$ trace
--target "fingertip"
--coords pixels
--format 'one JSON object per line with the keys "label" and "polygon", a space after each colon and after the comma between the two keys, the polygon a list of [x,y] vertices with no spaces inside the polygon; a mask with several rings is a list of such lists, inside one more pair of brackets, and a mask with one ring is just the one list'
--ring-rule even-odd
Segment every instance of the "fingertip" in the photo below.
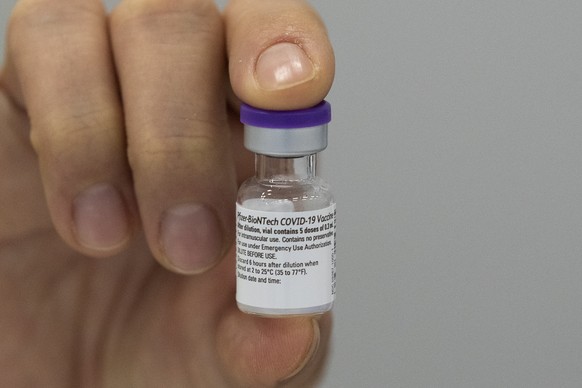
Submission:
{"label": "fingertip", "polygon": [[262,3],[258,6],[254,4],[255,0],[233,1],[226,10],[227,40],[229,60],[229,72],[234,93],[242,100],[254,106],[266,109],[297,109],[312,106],[321,101],[328,93],[333,81],[335,70],[334,53],[324,25],[317,12],[304,1]]}
{"label": "fingertip", "polygon": [[279,381],[282,383],[285,383],[290,381],[304,371],[306,366],[311,363],[314,358],[318,352],[321,342],[321,332],[319,322],[317,319],[312,319],[311,321],[313,333],[311,343],[301,361],[292,372]]}
{"label": "fingertip", "polygon": [[127,243],[130,238],[131,228],[127,207],[121,193],[113,186],[109,184],[96,184],[81,192],[73,201],[73,213],[74,233],[78,243],[88,251],[93,251],[99,254],[105,254],[117,251]]}
{"label": "fingertip", "polygon": [[241,386],[271,386],[283,383],[295,382],[299,379],[303,381],[312,381],[321,364],[320,350],[326,340],[325,327],[320,328],[320,321],[310,317],[301,317],[277,319],[259,317],[242,313],[234,307],[223,318],[219,328],[217,348],[224,364],[229,371],[229,375]]}
{"label": "fingertip", "polygon": [[287,387],[304,387],[317,386],[317,383],[321,378],[325,372],[326,363],[328,359],[327,356],[329,351],[332,328],[332,313],[326,313],[326,314],[315,316],[312,321],[317,342],[314,341],[303,363],[299,365],[297,369],[286,378],[280,381],[281,385]]}
{"label": "fingertip", "polygon": [[316,77],[316,67],[305,51],[297,44],[289,42],[281,42],[273,45],[264,50],[259,56],[255,65],[255,80],[259,88],[265,91],[278,91],[288,89],[308,82],[312,80]]}
{"label": "fingertip", "polygon": [[216,212],[206,205],[195,203],[176,205],[166,211],[162,218],[160,229],[160,244],[164,261],[172,271],[184,274],[199,274],[215,266],[223,256],[225,249],[225,238],[222,226]]}

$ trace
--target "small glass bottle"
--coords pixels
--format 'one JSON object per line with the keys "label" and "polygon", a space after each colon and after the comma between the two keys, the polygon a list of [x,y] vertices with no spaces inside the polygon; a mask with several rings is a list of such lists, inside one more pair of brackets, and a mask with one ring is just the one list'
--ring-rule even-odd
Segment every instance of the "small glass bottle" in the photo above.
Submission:
{"label": "small glass bottle", "polygon": [[269,316],[283,316],[321,314],[331,309],[335,296],[335,202],[326,182],[316,175],[317,153],[325,149],[327,145],[327,126],[331,119],[331,106],[325,101],[311,108],[291,111],[270,111],[257,109],[243,104],[241,108],[241,120],[245,125],[244,143],[246,148],[255,152],[255,175],[242,184],[238,192],[237,205],[237,303],[242,312]]}

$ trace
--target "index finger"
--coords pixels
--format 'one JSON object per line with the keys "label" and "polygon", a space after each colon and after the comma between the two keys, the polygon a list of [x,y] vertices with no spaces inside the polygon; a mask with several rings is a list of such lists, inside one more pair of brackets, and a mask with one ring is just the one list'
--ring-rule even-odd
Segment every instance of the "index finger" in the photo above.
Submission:
{"label": "index finger", "polygon": [[335,69],[333,50],[323,22],[315,10],[304,0],[282,0],[278,1],[252,0],[231,0],[225,11],[230,78],[233,91],[244,102],[263,109],[294,109],[310,107],[321,101],[329,91],[333,81]]}

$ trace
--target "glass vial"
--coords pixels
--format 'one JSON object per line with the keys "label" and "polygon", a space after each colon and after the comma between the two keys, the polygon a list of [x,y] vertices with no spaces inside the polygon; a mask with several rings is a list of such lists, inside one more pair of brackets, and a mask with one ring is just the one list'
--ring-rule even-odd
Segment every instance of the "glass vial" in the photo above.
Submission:
{"label": "glass vial", "polygon": [[237,264],[237,305],[243,312],[268,316],[287,316],[321,314],[331,309],[335,296],[335,237],[336,219],[335,202],[326,182],[316,175],[317,153],[325,149],[327,145],[327,126],[331,119],[331,106],[324,101],[311,108],[292,111],[270,111],[257,109],[243,104],[241,108],[241,121],[245,126],[244,142],[247,149],[255,152],[255,175],[241,185],[237,200]]}

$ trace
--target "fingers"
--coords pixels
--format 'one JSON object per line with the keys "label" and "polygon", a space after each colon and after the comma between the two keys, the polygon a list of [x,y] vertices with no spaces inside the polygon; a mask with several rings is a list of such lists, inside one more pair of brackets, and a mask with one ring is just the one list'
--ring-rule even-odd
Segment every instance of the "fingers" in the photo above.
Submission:
{"label": "fingers", "polygon": [[231,153],[223,84],[225,64],[223,42],[223,27],[220,14],[211,0],[127,0],[115,9],[111,17],[111,31],[114,53],[122,91],[129,148],[128,153],[144,229],[151,249],[162,264],[178,272],[191,273],[201,272],[215,264],[223,255],[231,240],[236,190],[234,166]]}
{"label": "fingers", "polygon": [[334,75],[334,56],[324,25],[315,11],[304,0],[283,0],[279,1],[257,0],[231,0],[225,11],[229,65],[229,71],[234,92],[242,100],[252,105],[267,109],[289,109],[302,108],[314,105],[323,99],[330,89]]}
{"label": "fingers", "polygon": [[121,249],[129,239],[135,224],[136,217],[129,170],[125,159],[122,115],[111,57],[109,53],[106,19],[101,3],[97,0],[22,0],[15,6],[8,33],[8,63],[4,81],[19,104],[25,106],[30,119],[32,143],[38,155],[45,194],[53,222],[61,236],[72,246],[83,252],[94,255],[110,254]]}
{"label": "fingers", "polygon": [[[18,132],[26,134],[28,130],[28,122],[23,112],[15,108],[2,89],[0,89],[0,138],[0,199],[0,247],[12,240],[23,240],[28,236],[50,229],[51,221],[45,205],[42,187],[40,183],[36,156],[30,146]],[[14,131],[6,130],[8,128],[14,129]]]}
{"label": "fingers", "polygon": [[[32,142],[39,158],[44,188],[52,219],[58,231],[71,246],[90,255],[110,255],[124,247],[141,219],[150,247],[159,261],[169,268],[186,273],[200,272],[210,267],[223,255],[232,238],[236,178],[222,85],[224,71],[223,24],[214,4],[209,0],[126,0],[113,12],[108,32],[106,16],[99,0],[21,0],[15,9],[11,24],[5,82],[14,98],[25,107],[30,117]],[[289,109],[313,105],[326,95],[333,79],[333,54],[323,26],[316,13],[303,1],[233,0],[225,14],[230,77],[233,88],[239,98],[256,106],[275,109]],[[114,60],[109,47],[109,32],[113,43]],[[246,175],[248,170],[239,168],[239,174]],[[116,74],[121,85],[118,90]]]}
{"label": "fingers", "polygon": [[299,387],[312,386],[318,376],[324,362],[331,326],[330,315],[325,315],[320,318],[307,317],[278,319],[262,318],[242,313],[233,307],[224,317],[218,329],[217,338],[217,349],[236,386],[253,387],[273,386],[280,382]]}

